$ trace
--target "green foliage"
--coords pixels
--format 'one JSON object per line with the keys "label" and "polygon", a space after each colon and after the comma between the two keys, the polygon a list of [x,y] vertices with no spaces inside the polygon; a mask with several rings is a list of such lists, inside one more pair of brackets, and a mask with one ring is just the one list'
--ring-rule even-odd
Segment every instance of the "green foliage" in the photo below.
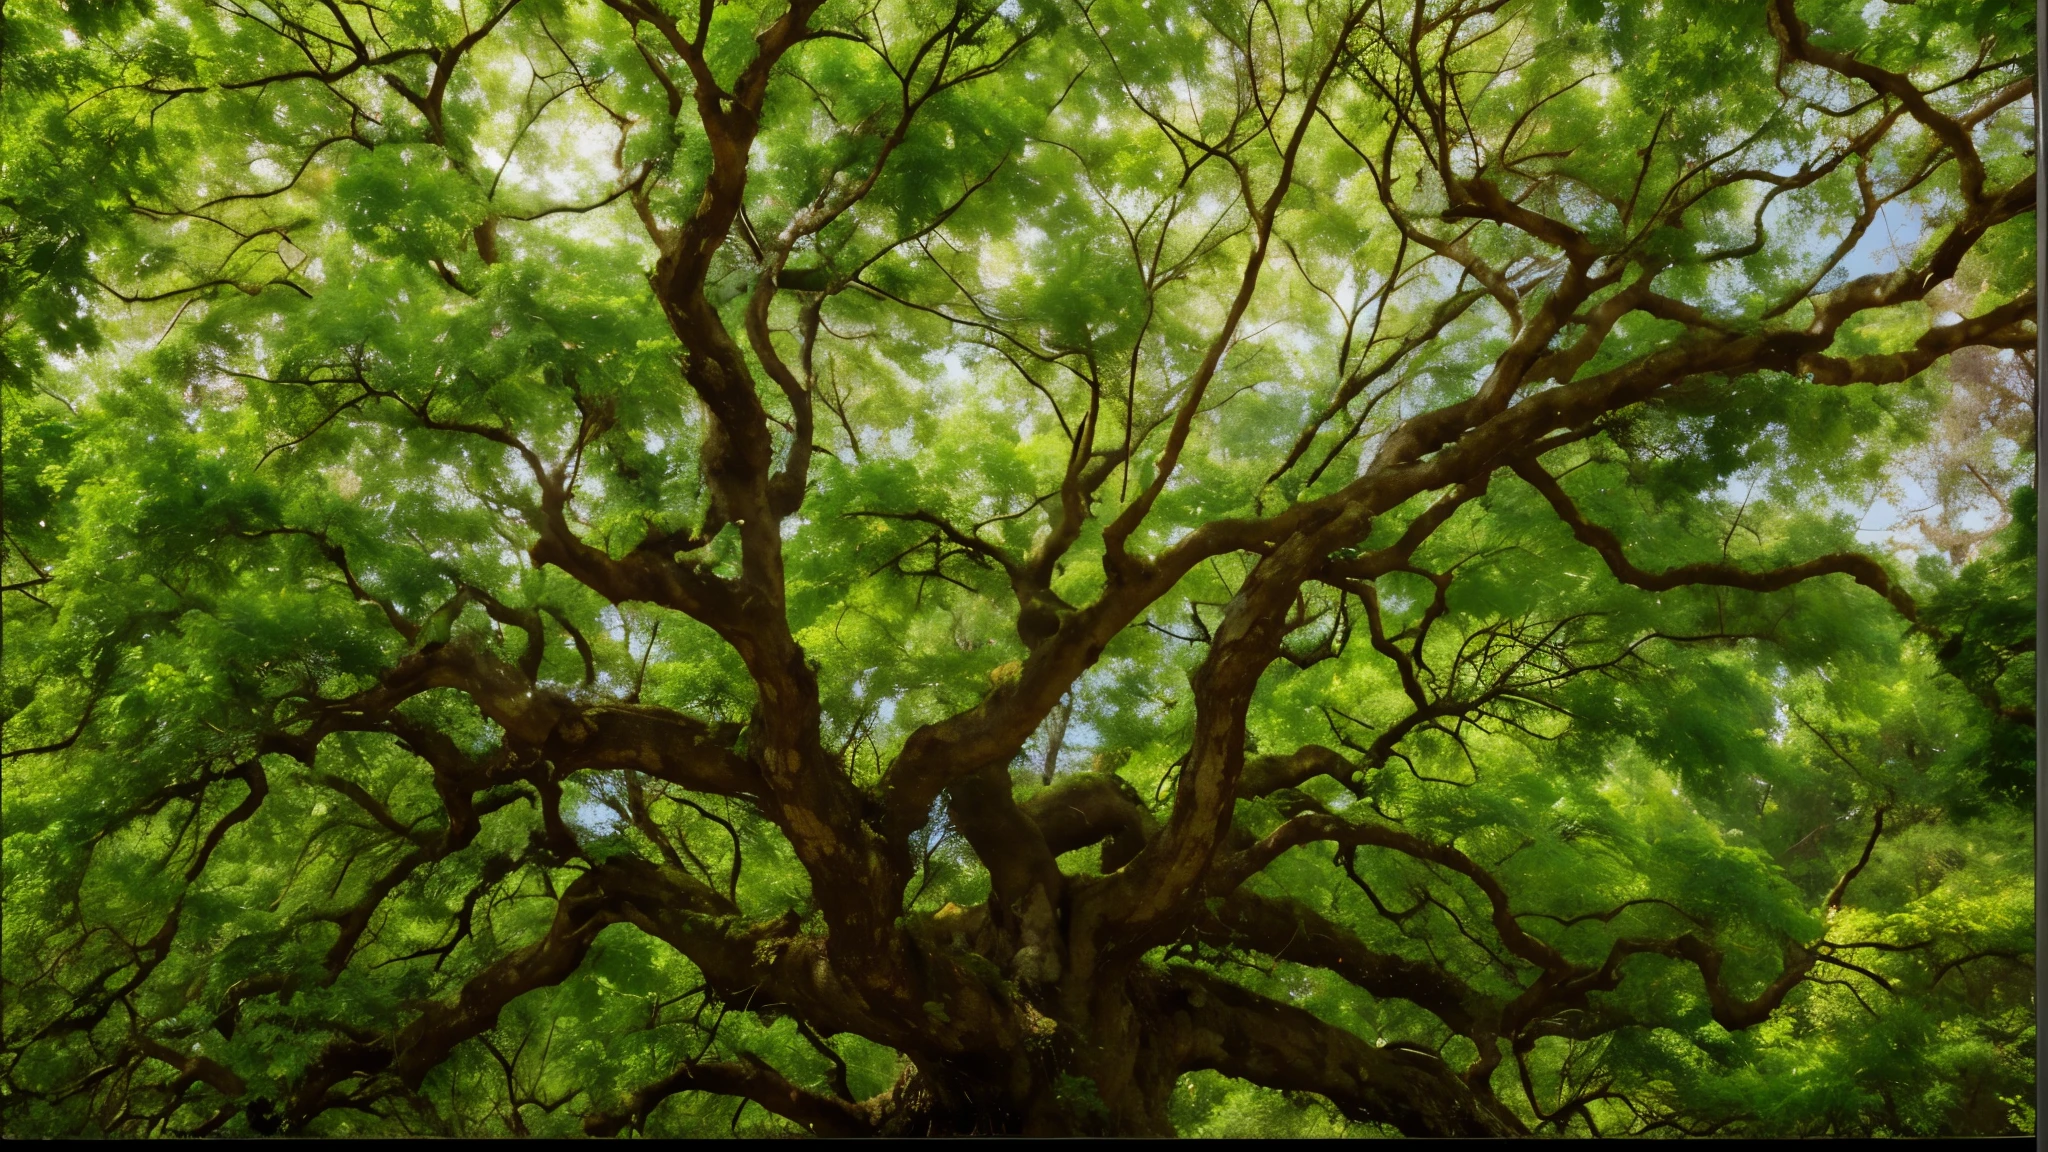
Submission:
{"label": "green foliage", "polygon": [[2012,522],[1995,539],[1989,553],[1952,572],[1938,561],[1923,562],[1923,573],[1934,590],[1926,611],[1926,622],[1943,641],[1935,654],[1943,668],[1976,695],[1993,717],[1983,754],[1990,786],[2027,804],[2032,801],[2036,763],[2033,703],[2035,696],[2035,603],[2037,536],[2037,498],[2033,488],[2021,488],[2012,498]]}
{"label": "green foliage", "polygon": [[[1398,36],[1335,49],[1335,6],[827,3],[768,76],[731,228],[686,234],[719,190],[721,124],[782,5],[672,3],[25,1],[9,5],[0,107],[0,452],[6,470],[1,1128],[8,1136],[274,1133],[321,1073],[305,1135],[578,1135],[683,1066],[759,1062],[811,1097],[917,1101],[910,1047],[729,984],[661,932],[695,932],[782,976],[833,947],[824,873],[760,790],[684,787],[660,757],[712,747],[759,771],[797,702],[763,689],[764,666],[815,691],[812,772],[841,771],[862,800],[860,852],[909,862],[884,907],[925,964],[1021,1014],[1060,1130],[1242,1137],[1388,1135],[1400,1128],[1330,1094],[1223,1074],[1221,1030],[1185,1040],[1187,1068],[1147,1105],[1076,1053],[1071,1007],[960,925],[1023,921],[944,797],[882,848],[890,771],[927,726],[1024,696],[1045,662],[1015,603],[1074,475],[1094,484],[1046,570],[1038,606],[1068,628],[1126,580],[1105,527],[1137,509],[1127,549],[1152,565],[1204,531],[1358,493],[1405,419],[1467,401],[1565,285],[1553,251],[1460,205],[1388,109]],[[1609,982],[1505,1044],[1321,963],[1184,929],[1126,947],[1154,975],[1181,963],[1373,1045],[1479,1063],[1503,1113],[1531,1131],[1923,1136],[2032,1133],[2036,493],[1986,479],[2003,520],[1973,543],[1878,555],[1894,599],[1846,568],[1760,591],[1729,580],[1632,587],[1513,465],[1536,436],[1488,447],[1486,480],[1402,488],[1301,580],[1228,735],[1256,758],[1323,744],[1350,767],[1238,802],[1219,860],[1311,811],[1443,845],[1501,884],[1521,931]],[[1850,274],[1814,270],[1843,238],[1872,267],[1931,261],[1961,228],[1961,176],[1929,134],[1900,129],[1782,196],[1708,171],[1796,172],[1895,110],[1842,78],[1782,62],[1762,5],[1529,0],[1473,23],[1470,129],[1540,168],[1517,200],[1636,263],[1575,306],[1535,355],[1571,349],[1603,302],[1650,289],[1684,307],[1630,311],[1516,400],[1518,410],[1712,340],[1796,341]],[[1864,516],[1963,406],[1964,371],[1943,355],[1885,377],[1867,365],[1915,351],[1949,308],[1919,297],[1865,310],[1798,354],[1685,364],[1540,445],[1542,464],[1639,570],[1773,570],[1874,547]],[[1208,661],[1284,536],[1254,531],[1186,566],[1082,657],[996,760],[1020,808],[1093,772],[1167,828],[1214,733]],[[1406,852],[1315,841],[1275,857],[1244,889],[1320,915],[1379,956],[1442,973],[1498,1012],[1533,983],[1472,876]],[[1953,115],[1995,94],[2036,33],[2016,4],[1801,2],[1815,43],[1922,81],[1988,63],[1939,97]],[[581,960],[531,984],[400,1087],[380,1062],[556,942],[576,886],[619,860],[666,870],[738,911],[637,903],[576,938]],[[768,465],[797,477],[771,559],[722,486],[741,455],[702,383],[724,373],[758,406]],[[1958,316],[2031,300],[2032,210],[2010,209],[1947,269]],[[628,1118],[646,1136],[793,1135],[808,1124],[705,1082],[663,1091]],[[581,579],[542,529],[553,515],[601,563],[744,590],[695,613],[660,599],[682,584]],[[1324,59],[1333,79],[1262,233],[1257,208],[1283,168],[1284,130],[1247,131],[1247,108],[1297,109]],[[1992,110],[1976,131],[1987,188],[2033,171],[2026,99]],[[561,769],[601,724],[653,716],[661,747]],[[1720,1021],[1709,987],[1751,1001],[1807,952],[1816,967],[1755,1024]],[[1110,891],[1113,840],[1059,853],[1069,893]],[[1889,189],[1890,255],[1850,238],[1872,172]],[[918,996],[930,1037],[986,1026],[976,1002]],[[768,604],[796,654],[750,646],[729,617]],[[1457,506],[1409,555],[1360,577],[1453,489]],[[2014,321],[1974,350],[2033,387]],[[1984,458],[2020,477],[2035,445],[1986,432]],[[707,247],[696,295],[670,295],[685,239]],[[1519,315],[1457,265],[1512,269]],[[1718,976],[1665,947],[1683,936],[1715,951]],[[1464,450],[1453,443],[1396,463],[1417,473]],[[1162,448],[1184,416],[1188,440],[1162,483]],[[1284,93],[1231,72],[1254,57]],[[1429,254],[1400,225],[1452,235]]]}

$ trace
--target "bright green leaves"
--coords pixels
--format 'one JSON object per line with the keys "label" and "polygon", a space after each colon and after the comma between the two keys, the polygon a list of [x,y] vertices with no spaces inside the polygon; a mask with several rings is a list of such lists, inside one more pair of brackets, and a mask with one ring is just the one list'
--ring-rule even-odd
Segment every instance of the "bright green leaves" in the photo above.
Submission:
{"label": "bright green leaves", "polygon": [[[132,103],[118,96],[73,110],[76,93],[152,75],[146,68],[75,48],[82,31],[119,40],[138,14],[138,5],[79,5],[76,14],[54,3],[17,5],[9,10],[7,54],[8,83],[0,101],[9,129],[0,140],[0,169],[6,188],[0,211],[0,292],[7,318],[0,326],[0,384],[25,389],[48,354],[73,355],[99,347],[100,327],[89,302],[93,290],[89,251],[117,231],[125,212],[124,194],[146,186],[152,141],[146,126],[134,122]],[[149,63],[176,70],[175,52],[147,50]],[[176,38],[176,32],[146,24],[145,39]]]}
{"label": "bright green leaves", "polygon": [[2031,802],[2036,764],[2033,704],[2035,693],[2035,545],[2037,529],[2037,497],[2033,489],[2023,488],[2013,498],[2013,521],[1987,553],[1955,572],[1931,557],[1921,567],[1934,591],[1921,617],[1934,634],[1937,659],[1994,717],[1982,756],[1990,787],[2024,803]]}
{"label": "bright green leaves", "polygon": [[335,192],[342,221],[353,237],[379,255],[423,261],[453,255],[487,213],[482,192],[470,179],[451,170],[435,150],[419,146],[386,146],[354,160],[336,183]]}

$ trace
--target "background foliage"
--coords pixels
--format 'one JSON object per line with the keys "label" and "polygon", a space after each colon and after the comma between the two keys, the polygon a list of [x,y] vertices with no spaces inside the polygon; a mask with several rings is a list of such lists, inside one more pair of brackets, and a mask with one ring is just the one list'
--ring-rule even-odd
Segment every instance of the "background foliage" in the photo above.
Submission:
{"label": "background foliage", "polygon": [[[2032,7],[2003,3],[1565,2],[1423,5],[825,3],[774,59],[780,4],[532,0],[18,0],[7,7],[0,227],[5,434],[4,1123],[6,1133],[715,1134],[887,1129],[962,1054],[1038,1036],[1020,1128],[1271,1136],[1427,1130],[1335,1081],[1329,1068],[1410,1051],[1500,1131],[1813,1135],[2033,1132],[2034,496]],[[1142,880],[1180,903],[1115,905],[1134,942],[1103,988],[1171,988],[1190,1005],[1292,1004],[1362,1046],[1305,1071],[1279,1059],[1293,1016],[1188,1045],[1151,1081],[1115,1061],[1070,907]],[[1096,787],[1123,820],[1057,851],[1057,933],[991,872],[1011,854],[966,805],[1036,820]],[[901,979],[908,1015],[833,1016],[763,974],[792,946],[841,980]],[[1496,425],[1609,379],[1635,381],[1467,471],[1381,497],[1380,477],[1448,467]],[[840,866],[794,833],[812,794],[774,774],[784,751],[845,784]],[[1365,508],[1288,590],[1261,583],[1302,512]],[[577,901],[636,866],[683,893],[568,930]],[[1232,706],[1229,646],[1274,631]],[[997,944],[944,945],[958,924],[989,925]],[[1501,401],[1428,441],[1427,419]],[[1566,971],[1606,986],[1547,1002]],[[968,799],[984,763],[1010,791]]]}

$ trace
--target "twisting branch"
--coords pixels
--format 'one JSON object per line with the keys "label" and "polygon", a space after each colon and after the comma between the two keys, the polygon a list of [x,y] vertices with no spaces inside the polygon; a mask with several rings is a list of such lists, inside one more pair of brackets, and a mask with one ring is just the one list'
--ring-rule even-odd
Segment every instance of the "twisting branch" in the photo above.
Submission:
{"label": "twisting branch", "polygon": [[1819,576],[1844,574],[1886,599],[1907,621],[1917,620],[1917,608],[1910,594],[1872,558],[1858,553],[1833,553],[1797,564],[1755,573],[1727,563],[1702,562],[1654,573],[1639,568],[1629,561],[1618,538],[1611,531],[1588,522],[1555,479],[1532,459],[1521,458],[1511,464],[1516,474],[1542,494],[1580,542],[1596,550],[1619,581],[1653,592],[1698,585],[1727,587],[1762,593],[1776,591]]}
{"label": "twisting branch", "polygon": [[615,1136],[628,1127],[638,1129],[655,1106],[678,1092],[699,1091],[743,1098],[796,1123],[816,1135],[832,1137],[872,1136],[877,1130],[873,1107],[813,1092],[796,1085],[754,1053],[742,1052],[737,1059],[724,1061],[685,1061],[669,1074],[631,1092],[620,1106],[608,1112],[592,1112],[582,1122],[586,1135]]}

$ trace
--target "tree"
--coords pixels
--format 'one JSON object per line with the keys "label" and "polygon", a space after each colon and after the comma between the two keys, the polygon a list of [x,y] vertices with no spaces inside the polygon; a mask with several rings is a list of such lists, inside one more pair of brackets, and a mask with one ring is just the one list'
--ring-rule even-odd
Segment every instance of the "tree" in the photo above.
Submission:
{"label": "tree", "polygon": [[[1970,439],[1990,384],[2032,406],[2033,26],[2013,4],[1534,0],[1235,3],[568,0],[26,0],[7,25],[5,1130],[10,1133],[959,1132],[1904,1133],[2031,1131],[2032,444]],[[1858,541],[1857,516],[1915,452],[1988,461],[1998,540],[1915,561]]]}

